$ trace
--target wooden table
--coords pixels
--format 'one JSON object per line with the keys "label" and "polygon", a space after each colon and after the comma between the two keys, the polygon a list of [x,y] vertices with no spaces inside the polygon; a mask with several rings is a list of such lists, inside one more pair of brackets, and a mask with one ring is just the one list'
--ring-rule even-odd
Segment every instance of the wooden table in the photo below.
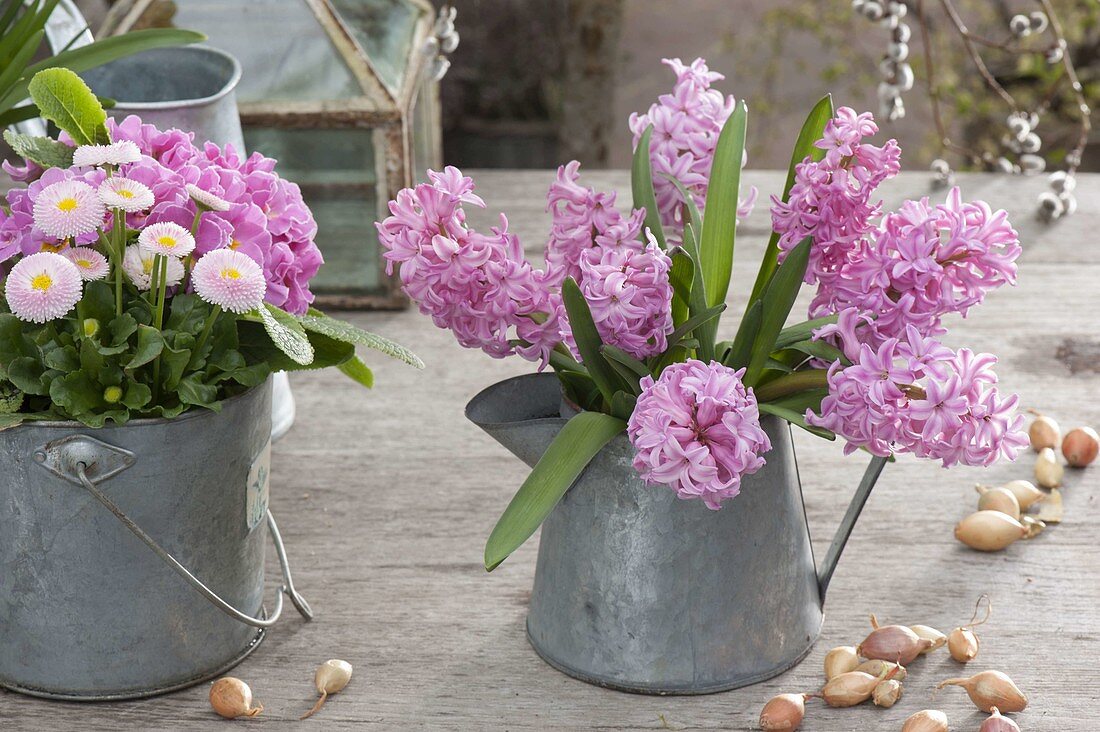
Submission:
{"label": "wooden table", "polygon": [[[982,653],[965,671],[941,652],[912,664],[903,699],[893,708],[829,709],[812,702],[804,729],[814,731],[899,730],[903,719],[923,707],[944,709],[956,730],[977,730],[982,718],[958,688],[932,693],[936,681],[993,667],[1008,672],[1030,696],[1032,706],[1017,719],[1025,731],[1100,728],[1100,507],[1096,490],[1100,469],[1068,472],[1065,523],[996,555],[969,552],[952,538],[953,525],[976,506],[973,484],[1031,477],[1033,455],[986,470],[950,469],[905,458],[887,468],[858,525],[830,588],[823,636],[804,664],[772,681],[741,690],[704,697],[646,697],[599,689],[567,677],[540,661],[524,639],[524,620],[537,543],[532,540],[490,576],[480,566],[484,540],[526,471],[518,461],[463,418],[463,406],[478,390],[500,379],[532,370],[520,359],[497,361],[457,346],[450,334],[410,312],[352,314],[355,323],[402,340],[429,364],[423,373],[366,353],[377,372],[376,391],[364,392],[334,371],[294,375],[299,421],[275,449],[272,504],[287,542],[298,585],[318,613],[310,624],[290,614],[234,673],[249,682],[267,711],[248,727],[290,728],[313,701],[312,676],[315,665],[329,657],[345,658],[356,666],[353,683],[305,726],[320,729],[574,730],[579,729],[749,730],[771,694],[815,690],[821,685],[821,660],[829,648],[862,640],[872,611],[885,622],[925,623],[947,630],[966,622],[980,593],[992,597],[993,617],[981,630]],[[1079,213],[1051,226],[1034,220],[1035,200],[1046,179],[961,175],[963,194],[1010,210],[1023,242],[1019,286],[994,293],[967,321],[952,321],[949,343],[997,353],[1003,385],[1068,426],[1100,423],[1100,338],[1096,333],[1100,206],[1100,176],[1079,176]],[[205,685],[160,698],[128,703],[86,705],[53,703],[0,692],[0,729],[210,729],[217,721],[207,705]],[[795,430],[816,555],[821,558],[866,461]],[[548,229],[543,200],[552,172],[484,172],[475,176],[491,210],[473,217],[475,225],[489,225],[501,209],[537,259]],[[740,232],[731,298],[735,312],[756,269],[768,225],[767,208],[760,204]],[[887,206],[930,193],[925,173],[911,173],[884,187]],[[627,174],[617,171],[586,174],[588,184],[629,192]],[[746,178],[766,196],[778,189],[781,174],[751,171]]]}

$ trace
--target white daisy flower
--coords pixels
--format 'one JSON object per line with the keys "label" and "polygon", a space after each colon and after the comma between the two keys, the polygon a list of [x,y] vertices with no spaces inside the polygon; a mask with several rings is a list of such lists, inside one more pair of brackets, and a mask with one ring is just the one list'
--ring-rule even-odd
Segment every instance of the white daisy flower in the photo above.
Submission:
{"label": "white daisy flower", "polygon": [[105,145],[85,145],[75,148],[73,156],[73,166],[98,166],[111,165],[115,166],[141,161],[141,152],[135,143],[125,140]]}
{"label": "white daisy flower", "polygon": [[97,191],[100,201],[109,208],[120,209],[127,213],[136,213],[152,207],[155,202],[154,194],[147,186],[137,181],[118,176],[111,176],[102,182]]}
{"label": "white daisy flower", "polygon": [[227,201],[214,194],[204,190],[193,184],[187,184],[186,189],[191,198],[200,206],[216,212],[224,212],[230,209],[231,204]]}
{"label": "white daisy flower", "polygon": [[46,187],[39,193],[34,203],[33,214],[35,226],[48,235],[61,239],[77,236],[96,231],[103,223],[105,208],[90,185],[78,180],[72,179],[56,182]]}
{"label": "white daisy flower", "polygon": [[147,226],[139,235],[138,242],[143,252],[150,254],[158,254],[180,258],[185,257],[195,249],[196,241],[188,230],[181,226],[172,222],[160,222]]}
{"label": "white daisy flower", "polygon": [[[123,260],[123,270],[132,283],[140,290],[147,291],[151,289],[151,279],[156,255],[142,251],[140,245],[131,245],[126,248]],[[180,283],[184,275],[184,269],[182,263],[174,257],[167,257],[166,282],[169,287]]]}
{"label": "white daisy flower", "polygon": [[61,255],[76,265],[83,280],[88,281],[98,280],[106,278],[110,269],[108,262],[104,255],[89,246],[78,246],[61,251]]}
{"label": "white daisy flower", "polygon": [[262,268],[253,260],[245,254],[228,249],[218,249],[210,252],[199,259],[193,270],[193,283],[196,293],[205,301],[235,313],[245,313],[262,306],[266,290],[266,282]]}

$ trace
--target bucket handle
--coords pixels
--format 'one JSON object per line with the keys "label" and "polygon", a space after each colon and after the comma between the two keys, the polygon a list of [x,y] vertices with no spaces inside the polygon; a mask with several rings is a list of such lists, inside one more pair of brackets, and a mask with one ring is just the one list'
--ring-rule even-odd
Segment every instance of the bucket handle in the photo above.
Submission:
{"label": "bucket handle", "polygon": [[826,592],[839,560],[863,508],[889,459],[885,457],[874,456],[868,466],[829,547],[823,562],[818,571],[818,585],[821,602],[824,602]]}
{"label": "bucket handle", "polygon": [[136,462],[136,456],[131,452],[84,435],[74,435],[50,443],[34,453],[34,460],[44,468],[69,481],[80,485],[118,518],[120,522],[142,541],[162,560],[216,607],[231,618],[256,628],[269,628],[277,622],[282,613],[284,592],[296,609],[307,621],[312,619],[313,613],[308,603],[295,589],[283,541],[271,511],[266,512],[267,521],[280,565],[283,581],[278,593],[273,613],[267,618],[252,617],[240,611],[227,602],[196,577],[119,508],[98,486],[94,478],[104,481],[122,472]]}

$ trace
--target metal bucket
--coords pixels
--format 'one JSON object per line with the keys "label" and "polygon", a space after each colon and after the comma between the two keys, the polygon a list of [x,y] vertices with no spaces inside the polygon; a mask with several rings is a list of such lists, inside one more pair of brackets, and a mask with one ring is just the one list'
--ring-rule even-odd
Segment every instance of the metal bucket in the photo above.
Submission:
{"label": "metal bucket", "polygon": [[[220,413],[194,410],[174,419],[137,420],[126,425],[91,429],[72,422],[29,423],[0,433],[0,629],[0,686],[32,695],[73,700],[100,700],[144,697],[192,685],[221,674],[253,651],[282,611],[284,591],[303,615],[310,618],[309,605],[295,593],[277,527],[267,508],[270,438],[271,387],[268,383],[226,401]],[[283,569],[283,584],[270,616],[263,609],[264,555],[269,528]]]}
{"label": "metal bucket", "polygon": [[176,128],[195,133],[200,145],[206,139],[220,144],[231,143],[239,151],[245,150],[234,91],[242,74],[240,64],[231,54],[203,45],[150,49],[80,73],[82,77],[96,95],[116,100],[115,106],[107,110],[109,116],[120,120],[133,113],[161,129]]}
{"label": "metal bucket", "polygon": [[[797,664],[812,648],[822,625],[824,595],[840,553],[886,460],[875,458],[868,469],[819,572],[815,565],[789,424],[766,415],[760,420],[772,443],[765,468],[743,479],[741,493],[721,510],[712,512],[698,501],[683,501],[667,488],[644,485],[631,465],[633,450],[625,434],[615,437],[592,461],[543,524],[526,634],[537,653],[555,668],[583,681],[625,691],[655,694],[703,694],[732,689],[772,678]],[[469,402],[467,417],[528,464],[534,465],[562,426],[560,385],[552,373],[513,378],[490,387]]]}

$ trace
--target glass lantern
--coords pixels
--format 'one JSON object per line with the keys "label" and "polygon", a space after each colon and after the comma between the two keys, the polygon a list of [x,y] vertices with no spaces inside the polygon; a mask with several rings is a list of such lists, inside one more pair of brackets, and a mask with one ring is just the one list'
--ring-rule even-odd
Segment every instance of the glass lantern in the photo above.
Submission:
{"label": "glass lantern", "polygon": [[399,191],[441,164],[441,132],[438,84],[449,64],[445,56],[457,46],[453,10],[445,7],[437,17],[428,0],[187,0],[173,3],[162,0],[124,0],[115,4],[100,35],[140,28],[171,25],[205,32],[209,44],[237,56],[244,70],[237,94],[246,147],[279,160],[279,173],[299,185],[318,222],[317,243],[327,261],[311,285],[322,308],[397,308],[407,304],[394,278],[386,277],[374,223],[387,215],[386,204]]}

